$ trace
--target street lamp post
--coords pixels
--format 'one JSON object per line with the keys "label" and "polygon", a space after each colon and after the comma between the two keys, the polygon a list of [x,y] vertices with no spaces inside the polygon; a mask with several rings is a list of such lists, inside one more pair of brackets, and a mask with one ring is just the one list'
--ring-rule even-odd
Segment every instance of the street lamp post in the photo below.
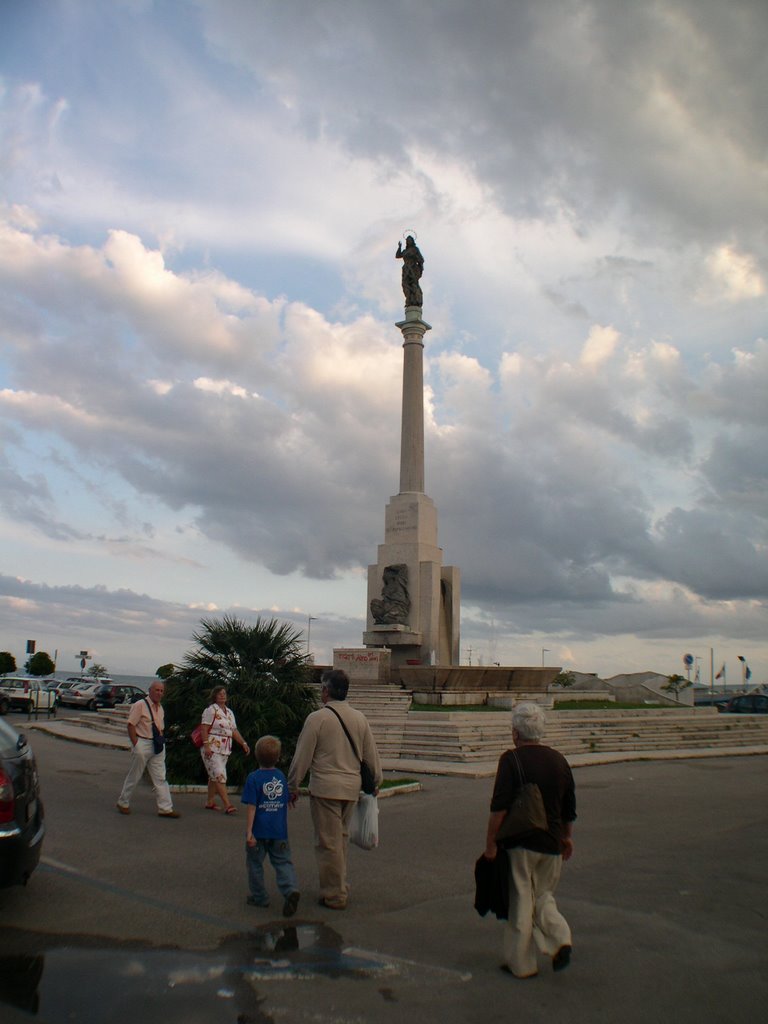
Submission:
{"label": "street lamp post", "polygon": [[541,653],[541,663],[542,667],[545,667],[545,655],[546,653],[550,653],[550,649],[542,648]]}
{"label": "street lamp post", "polygon": [[317,621],[316,617],[309,615],[308,617],[307,640],[307,657],[309,657],[310,651],[311,625],[311,621]]}

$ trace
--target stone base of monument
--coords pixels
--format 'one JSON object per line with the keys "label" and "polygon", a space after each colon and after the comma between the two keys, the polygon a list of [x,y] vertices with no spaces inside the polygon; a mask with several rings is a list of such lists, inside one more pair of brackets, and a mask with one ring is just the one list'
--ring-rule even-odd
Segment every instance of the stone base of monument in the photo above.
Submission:
{"label": "stone base of monument", "polygon": [[557,675],[561,671],[560,667],[549,667],[449,666],[393,666],[391,674],[393,683],[399,683],[405,689],[421,693],[446,691],[485,692],[517,692],[529,694],[545,694]]}
{"label": "stone base of monument", "polygon": [[[436,693],[468,694],[466,698],[455,703],[483,703],[488,694],[546,694],[561,669],[556,667],[456,666],[434,666],[419,664],[403,664],[396,661],[391,650],[382,645],[381,647],[337,648],[333,650],[333,667],[346,671],[351,682],[371,684],[392,685],[420,694]],[[408,636],[407,627],[376,626],[370,634],[381,644],[382,631],[395,629],[398,637]],[[371,642],[367,632],[364,636],[366,644]],[[441,702],[419,700],[418,702],[437,703]],[[403,654],[402,648],[394,654]]]}
{"label": "stone base of monument", "polygon": [[392,648],[404,648],[411,647],[415,649],[415,654],[418,658],[423,640],[422,632],[414,630],[405,625],[399,624],[376,624],[363,633],[363,643],[368,646]]}
{"label": "stone base of monument", "polygon": [[444,708],[450,708],[460,712],[464,707],[481,705],[500,711],[510,710],[517,704],[523,702],[532,702],[551,709],[554,703],[552,694],[535,691],[487,691],[483,690],[461,691],[444,691],[413,691],[412,696],[413,705],[421,705]]}
{"label": "stone base of monument", "polygon": [[358,683],[390,685],[391,666],[390,651],[386,649],[350,648],[333,650],[333,668],[345,670],[352,684]]}

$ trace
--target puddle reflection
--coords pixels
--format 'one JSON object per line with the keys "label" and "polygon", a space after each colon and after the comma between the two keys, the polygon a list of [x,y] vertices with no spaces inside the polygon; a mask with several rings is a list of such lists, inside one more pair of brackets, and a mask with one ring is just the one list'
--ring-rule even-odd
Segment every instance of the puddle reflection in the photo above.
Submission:
{"label": "puddle reflection", "polygon": [[15,1007],[48,1024],[83,1024],[140,1020],[145,1024],[182,1020],[187,1024],[269,1024],[270,1018],[262,1014],[256,985],[275,980],[292,980],[315,977],[369,977],[395,973],[394,964],[361,950],[345,949],[340,934],[322,923],[264,927],[225,939],[216,951],[198,952],[115,943],[111,946],[89,937],[56,937],[14,932],[13,946],[22,952],[0,956],[0,1003]]}

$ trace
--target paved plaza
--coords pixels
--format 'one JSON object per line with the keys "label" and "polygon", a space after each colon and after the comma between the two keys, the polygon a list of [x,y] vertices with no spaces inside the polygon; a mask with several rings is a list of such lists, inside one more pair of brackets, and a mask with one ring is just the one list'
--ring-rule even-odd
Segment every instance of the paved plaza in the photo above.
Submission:
{"label": "paved plaza", "polygon": [[[481,1024],[514,1019],[585,1024],[600,1022],[750,1023],[763,1014],[768,998],[765,939],[768,916],[768,760],[759,756],[613,764],[575,768],[578,806],[574,859],[565,866],[558,901],[574,931],[574,958],[568,970],[555,975],[544,962],[539,977],[522,983],[499,971],[501,924],[473,911],[473,865],[482,848],[492,780],[423,776],[423,791],[381,801],[379,850],[351,852],[351,903],[343,914],[319,907],[308,802],[303,800],[288,822],[303,897],[296,918],[284,922],[276,892],[272,911],[245,906],[244,814],[230,819],[204,811],[198,794],[177,795],[178,821],[158,819],[150,789],[138,790],[130,817],[118,816],[114,803],[129,761],[124,752],[83,746],[36,733],[34,737],[49,823],[42,865],[27,888],[0,892],[0,1019],[8,1023],[33,1019],[43,1024],[69,1021],[272,1022],[427,1022]],[[29,973],[29,992],[19,982],[21,967]]]}

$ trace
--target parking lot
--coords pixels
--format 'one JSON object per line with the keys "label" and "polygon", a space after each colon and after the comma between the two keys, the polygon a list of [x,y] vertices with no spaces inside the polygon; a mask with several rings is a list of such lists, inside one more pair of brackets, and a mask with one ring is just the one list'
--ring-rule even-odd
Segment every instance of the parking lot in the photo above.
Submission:
{"label": "parking lot", "polygon": [[303,894],[297,916],[281,921],[277,899],[272,911],[246,907],[242,818],[205,813],[199,794],[178,794],[179,821],[157,819],[150,789],[137,793],[131,817],[120,817],[113,806],[129,759],[123,752],[84,747],[33,733],[49,823],[42,864],[27,888],[0,891],[0,1005],[4,1022],[34,1019],[51,1024],[61,1021],[297,1021],[502,1022],[514,1016],[558,1022],[750,1022],[763,1011],[768,995],[765,958],[768,774],[764,757],[617,764],[576,769],[578,808],[575,855],[564,871],[558,900],[574,931],[574,958],[569,970],[519,983],[498,970],[501,925],[473,910],[473,864],[482,847],[492,781],[425,777],[423,792],[381,801],[381,847],[370,853],[352,849],[351,902],[344,914],[318,907],[309,808],[305,800],[291,816],[291,842]]}

